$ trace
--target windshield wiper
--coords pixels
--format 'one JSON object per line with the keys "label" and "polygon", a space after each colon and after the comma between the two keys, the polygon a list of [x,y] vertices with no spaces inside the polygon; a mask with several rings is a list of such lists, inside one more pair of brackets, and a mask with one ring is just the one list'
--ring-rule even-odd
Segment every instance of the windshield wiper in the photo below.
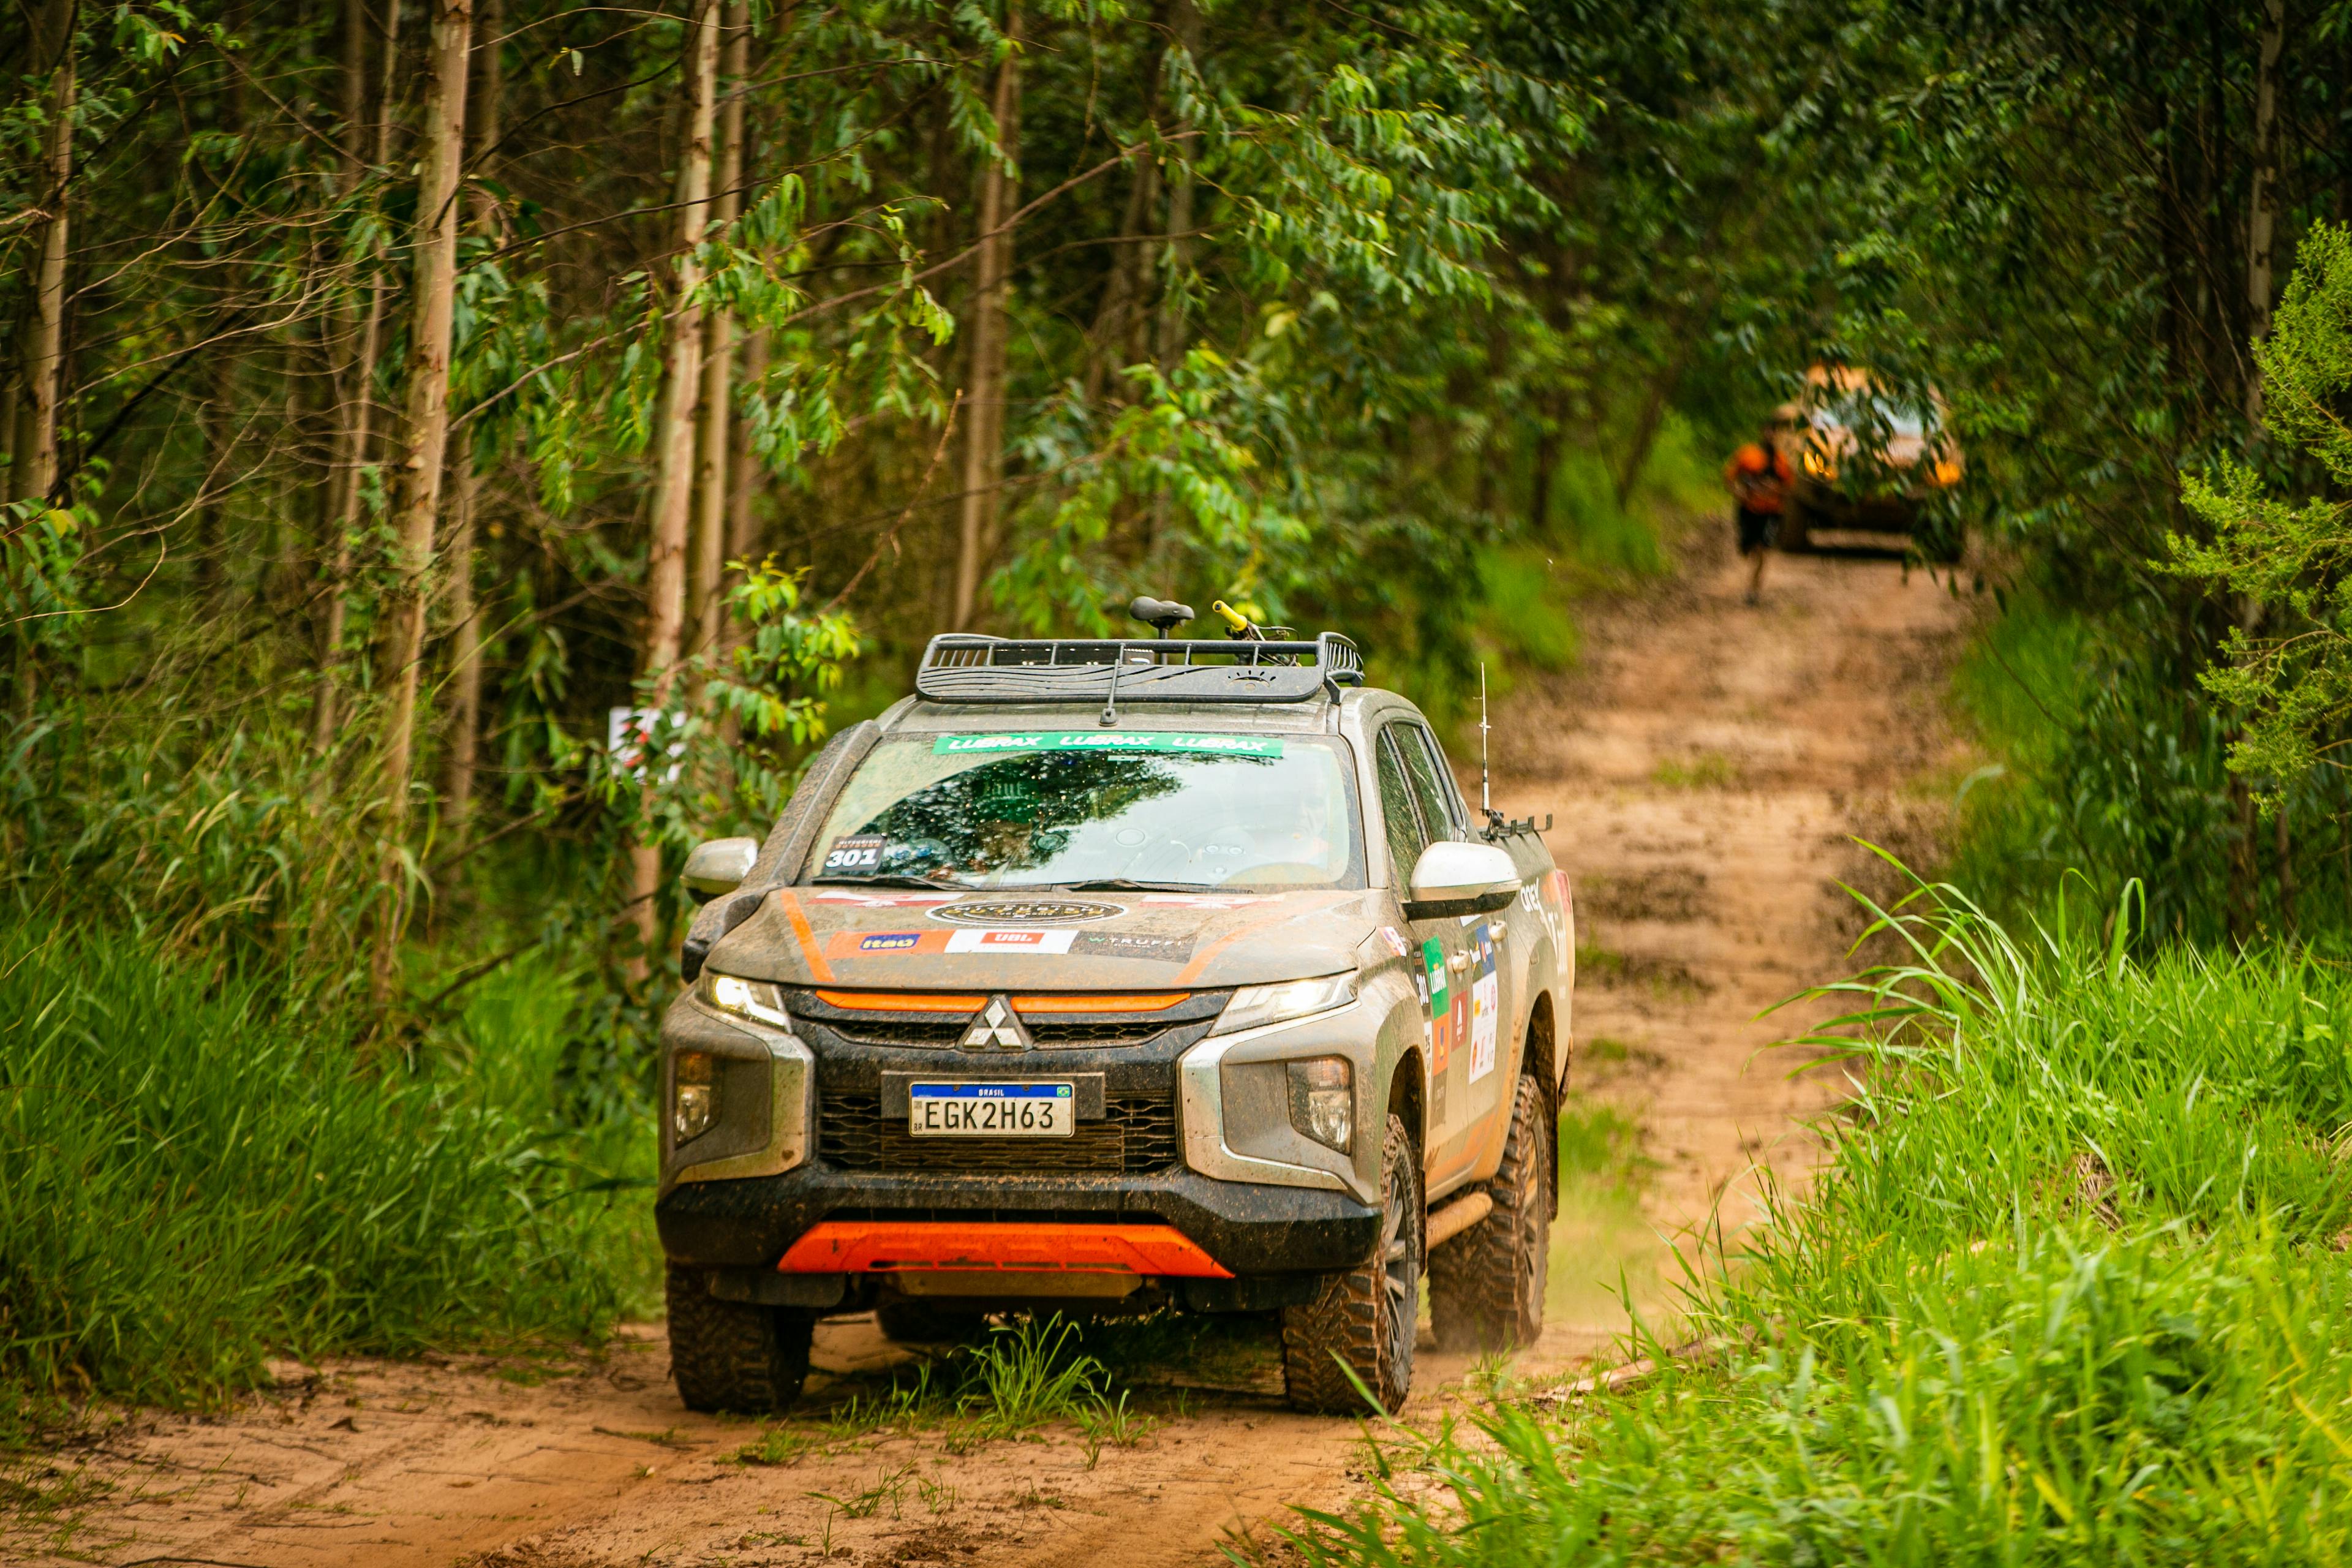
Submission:
{"label": "windshield wiper", "polygon": [[971,884],[900,873],[883,874],[838,874],[820,875],[812,879],[812,884],[847,884],[938,889],[968,890]]}
{"label": "windshield wiper", "polygon": [[1147,881],[1120,877],[1090,879],[1053,885],[1065,890],[1075,891],[1147,891],[1195,892],[1215,890],[1217,884],[1200,882]]}

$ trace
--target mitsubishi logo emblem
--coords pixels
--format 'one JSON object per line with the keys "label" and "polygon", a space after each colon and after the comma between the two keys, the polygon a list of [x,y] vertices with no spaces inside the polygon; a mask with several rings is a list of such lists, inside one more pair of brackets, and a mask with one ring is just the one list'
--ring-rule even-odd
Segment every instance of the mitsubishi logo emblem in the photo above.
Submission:
{"label": "mitsubishi logo emblem", "polygon": [[1026,1050],[1033,1043],[1003,994],[996,994],[973,1016],[960,1043],[963,1049],[991,1049]]}

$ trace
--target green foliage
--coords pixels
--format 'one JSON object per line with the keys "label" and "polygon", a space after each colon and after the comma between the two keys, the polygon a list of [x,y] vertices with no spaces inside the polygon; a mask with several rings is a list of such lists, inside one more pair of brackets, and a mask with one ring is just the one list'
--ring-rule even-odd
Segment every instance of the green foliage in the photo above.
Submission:
{"label": "green foliage", "polygon": [[550,1103],[562,1037],[537,1019],[559,994],[513,983],[472,1016],[448,1051],[355,1061],[348,1011],[311,1006],[280,978],[214,979],[132,929],[33,915],[18,906],[0,941],[0,1432],[53,1415],[58,1399],[93,1395],[172,1405],[202,1405],[266,1379],[265,1357],[593,1341],[643,1284],[642,1238],[592,1178],[635,1139],[566,1127]]}
{"label": "green foliage", "polygon": [[[1960,717],[1994,760],[1955,784],[1957,829],[1948,876],[2007,920],[2026,921],[2050,909],[2072,878],[2085,879],[2094,901],[2114,902],[2139,866],[2165,868],[2144,882],[2146,918],[2135,925],[2136,941],[2210,942],[2267,931],[2333,945],[2340,940],[2344,902],[2352,896],[2352,862],[2346,858],[2352,787],[2331,769],[2307,774],[2278,796],[2285,820],[2260,823],[2231,789],[2228,724],[2213,701],[2189,700],[2141,656],[2151,631],[2120,616],[2092,616],[2062,605],[2058,584],[2023,588],[1978,631],[1953,678]],[[2232,868],[2251,863],[2268,874],[2252,908],[2233,913],[2233,902],[2257,889]]]}
{"label": "green foliage", "polygon": [[[2352,503],[2317,497],[2296,506],[2274,498],[2272,485],[2251,465],[2224,458],[2207,472],[2184,476],[2181,499],[2213,531],[2210,544],[2178,535],[2171,542],[2173,569],[2259,605],[2259,629],[2244,622],[2231,628],[2221,651],[2229,662],[2200,677],[2217,698],[2248,714],[2243,733],[2230,745],[2231,769],[2260,779],[2266,804],[2305,779],[2342,744],[2352,700]],[[2297,267],[2274,318],[2273,334],[2252,347],[2263,380],[2263,422],[2274,437],[2315,459],[2339,490],[2352,483],[2352,440],[2340,412],[2352,381],[2352,227],[2321,222],[2300,243]]]}
{"label": "green foliage", "polygon": [[2352,1214],[2341,1174],[2341,1130],[2352,1116],[2352,984],[2335,970],[2290,955],[2129,957],[2129,904],[2109,937],[2062,921],[2016,940],[1949,888],[1937,888],[1885,916],[1904,961],[1832,989],[1858,1010],[1814,1038],[1857,1068],[1858,1100],[1831,1128],[1834,1158],[1806,1198],[1783,1203],[1724,1282],[1694,1282],[1696,1324],[1716,1356],[1666,1364],[1648,1384],[1582,1405],[1506,1404],[1477,1415],[1475,1430],[1389,1440],[1391,1464],[1421,1468],[1436,1486],[1385,1484],[1377,1501],[1348,1516],[1311,1515],[1301,1542],[1310,1563],[1435,1565],[1680,1561],[2323,1563],[2352,1561],[2352,1521],[2339,1502],[2352,1479],[2352,1279],[2334,1249]]}

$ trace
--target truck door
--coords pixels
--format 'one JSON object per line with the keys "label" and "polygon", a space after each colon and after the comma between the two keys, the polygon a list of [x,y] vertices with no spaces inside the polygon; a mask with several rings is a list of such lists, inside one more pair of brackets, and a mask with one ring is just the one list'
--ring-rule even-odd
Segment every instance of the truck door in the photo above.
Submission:
{"label": "truck door", "polygon": [[[1458,1014],[1453,1044],[1460,1073],[1449,1095],[1462,1131],[1485,1130],[1509,1102],[1507,1056],[1516,1040],[1507,1033],[1517,1013],[1516,969],[1504,944],[1519,935],[1511,930],[1512,908],[1449,923],[1454,926],[1459,946],[1452,960]],[[1425,727],[1414,721],[1392,725],[1423,820],[1444,823],[1444,830],[1432,836],[1466,842],[1477,839],[1440,747]]]}
{"label": "truck door", "polygon": [[[1443,919],[1408,922],[1408,932],[1419,966],[1417,984],[1423,1008],[1423,1034],[1430,1066],[1431,1091],[1426,1111],[1425,1156],[1432,1179],[1441,1178],[1459,1164],[1468,1124],[1463,1088],[1469,1019],[1467,936],[1459,921]],[[1415,787],[1412,762],[1421,745],[1412,723],[1394,721],[1382,729],[1377,743],[1377,770],[1382,818],[1391,868],[1391,886],[1400,903],[1409,897],[1411,871],[1428,843],[1454,837],[1451,817],[1439,795]]]}

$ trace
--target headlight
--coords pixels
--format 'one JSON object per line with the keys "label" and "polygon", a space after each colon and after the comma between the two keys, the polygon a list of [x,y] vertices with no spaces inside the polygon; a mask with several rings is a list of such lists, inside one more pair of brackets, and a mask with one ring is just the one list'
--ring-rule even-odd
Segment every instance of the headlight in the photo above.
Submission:
{"label": "headlight", "polygon": [[1349,1152],[1352,1131],[1352,1065],[1344,1058],[1324,1057],[1288,1062],[1288,1114],[1292,1126],[1303,1135],[1343,1153]]}
{"label": "headlight", "polygon": [[769,982],[750,980],[707,971],[697,984],[697,996],[714,1009],[788,1029],[792,1022],[777,985]]}
{"label": "headlight", "polygon": [[673,1059],[672,1120],[676,1143],[682,1144],[700,1135],[709,1128],[716,1115],[717,1087],[712,1057],[704,1051],[681,1051]]}
{"label": "headlight", "polygon": [[1225,1034],[1314,1015],[1345,1005],[1356,998],[1354,977],[1350,973],[1274,984],[1242,987],[1235,992],[1210,1033]]}

